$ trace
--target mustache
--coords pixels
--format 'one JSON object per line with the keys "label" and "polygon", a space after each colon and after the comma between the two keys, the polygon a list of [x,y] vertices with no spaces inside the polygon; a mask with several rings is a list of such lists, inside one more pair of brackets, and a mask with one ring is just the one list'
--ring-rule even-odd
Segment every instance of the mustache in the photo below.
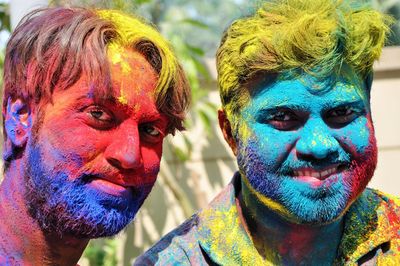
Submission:
{"label": "mustache", "polygon": [[[110,180],[110,177],[105,175],[101,173],[85,173],[81,175],[77,178],[78,179],[73,180],[74,186],[79,187],[83,187],[88,184],[89,184],[94,180],[100,179],[105,180]],[[153,183],[142,183],[140,184],[127,186],[131,191],[135,197],[143,198],[150,193],[154,185]]]}
{"label": "mustache", "polygon": [[152,179],[146,177],[151,175],[151,173],[145,173],[141,171],[119,171],[118,169],[111,167],[104,166],[102,167],[97,167],[91,168],[87,167],[82,169],[71,178],[73,182],[82,185],[88,184],[94,180],[99,179],[107,180],[108,181],[130,187],[135,189],[132,183],[132,180],[141,180],[140,185],[134,185],[142,189],[146,190],[150,188],[155,184],[144,181]]}
{"label": "mustache", "polygon": [[294,169],[300,169],[309,168],[319,170],[325,169],[334,165],[338,165],[341,168],[350,168],[354,167],[355,161],[356,160],[348,158],[339,159],[341,158],[332,159],[319,160],[297,161],[286,161],[281,165],[277,171],[278,174],[283,175],[290,175],[292,174]]}

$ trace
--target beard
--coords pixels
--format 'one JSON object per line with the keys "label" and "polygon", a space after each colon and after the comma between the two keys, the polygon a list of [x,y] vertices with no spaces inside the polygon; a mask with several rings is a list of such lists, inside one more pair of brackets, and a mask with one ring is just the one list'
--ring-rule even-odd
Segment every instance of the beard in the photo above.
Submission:
{"label": "beard", "polygon": [[[351,159],[349,154],[346,161],[342,158],[346,165],[344,170],[331,176],[320,186],[315,188],[304,182],[299,181],[289,173],[296,168],[289,163],[277,171],[271,171],[269,165],[265,163],[257,151],[257,148],[250,139],[247,146],[238,155],[238,163],[240,171],[254,190],[262,196],[267,198],[280,205],[292,215],[289,217],[283,213],[277,213],[288,221],[303,224],[319,225],[331,223],[341,217],[364,190],[372,177],[376,167],[377,161],[377,150],[375,138],[371,137],[369,145],[363,154],[359,154]],[[338,161],[327,159],[326,164],[334,164]],[[317,166],[318,162],[311,163],[307,167]],[[267,206],[273,210],[273,206]]]}
{"label": "beard", "polygon": [[69,180],[69,175],[64,172],[55,170],[55,167],[46,164],[43,158],[40,145],[34,141],[31,145],[28,143],[27,147],[28,159],[25,168],[25,181],[26,189],[25,198],[30,215],[36,220],[43,231],[48,233],[55,234],[59,236],[68,235],[80,238],[94,238],[111,236],[117,234],[132,221],[138,210],[151,190],[152,185],[146,185],[132,191],[125,197],[111,195],[89,187],[88,183],[95,178],[95,176],[85,175]]}

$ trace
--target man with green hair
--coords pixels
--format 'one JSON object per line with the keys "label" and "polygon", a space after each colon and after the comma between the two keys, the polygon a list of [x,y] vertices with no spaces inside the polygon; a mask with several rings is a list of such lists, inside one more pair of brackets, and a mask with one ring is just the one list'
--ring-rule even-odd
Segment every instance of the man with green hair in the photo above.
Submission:
{"label": "man with green hair", "polygon": [[76,265],[90,239],[115,235],[131,222],[153,187],[159,170],[163,140],[165,136],[183,128],[182,124],[190,99],[190,93],[187,80],[168,43],[153,27],[140,19],[117,11],[76,8],[47,8],[34,11],[26,16],[12,34],[6,49],[4,72],[3,124],[4,134],[3,156],[5,168],[3,181],[0,187],[0,265]]}
{"label": "man with green hair", "polygon": [[225,32],[217,53],[218,79],[222,104],[219,114],[219,123],[225,139],[236,156],[239,170],[234,176],[232,181],[209,205],[169,234],[137,260],[138,265],[154,264],[163,265],[323,265],[400,265],[400,199],[366,187],[376,167],[377,149],[370,107],[370,94],[373,62],[379,58],[392,19],[368,7],[348,1],[326,0],[276,0],[265,2],[254,15],[236,20]]}

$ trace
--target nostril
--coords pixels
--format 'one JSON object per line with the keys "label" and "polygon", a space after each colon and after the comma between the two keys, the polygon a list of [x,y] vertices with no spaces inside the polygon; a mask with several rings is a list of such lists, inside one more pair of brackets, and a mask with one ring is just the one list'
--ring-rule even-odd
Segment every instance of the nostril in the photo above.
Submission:
{"label": "nostril", "polygon": [[142,159],[139,157],[131,158],[133,157],[125,156],[111,156],[107,158],[108,163],[114,167],[120,169],[132,169],[141,167],[143,164]]}
{"label": "nostril", "polygon": [[114,158],[107,158],[107,161],[113,166],[117,168],[121,168],[122,166],[120,161]]}

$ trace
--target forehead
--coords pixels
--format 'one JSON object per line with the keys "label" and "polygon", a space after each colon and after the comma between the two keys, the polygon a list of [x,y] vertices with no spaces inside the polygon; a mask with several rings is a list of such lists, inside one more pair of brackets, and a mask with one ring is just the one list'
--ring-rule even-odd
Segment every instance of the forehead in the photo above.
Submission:
{"label": "forehead", "polygon": [[[145,96],[155,99],[154,95],[157,86],[158,76],[156,72],[150,64],[142,54],[132,49],[123,47],[116,44],[109,44],[107,52],[108,70],[105,70],[104,75],[100,77],[95,77],[101,73],[85,73],[84,71],[76,83],[67,89],[70,94],[81,93],[85,93],[86,97],[100,101],[116,99],[119,104],[127,104],[129,98]],[[56,88],[52,96],[53,98],[57,95],[59,90]],[[79,87],[79,91],[75,90]]]}
{"label": "forehead", "polygon": [[134,97],[148,96],[149,97],[154,98],[154,93],[157,83],[157,75],[155,71],[142,54],[131,49],[124,48],[115,44],[111,44],[108,49],[108,53],[107,53],[110,66],[112,89],[113,96],[117,97],[118,101],[123,104],[127,104],[127,99]]}
{"label": "forehead", "polygon": [[99,103],[113,103],[128,110],[138,110],[140,106],[145,106],[150,112],[150,108],[153,113],[158,112],[155,102],[154,94],[157,84],[157,75],[155,71],[142,54],[131,49],[127,49],[117,45],[110,46],[107,52],[107,58],[109,65],[109,78],[103,78],[110,80],[110,87],[97,86],[87,74],[84,72],[77,82],[66,90],[55,90],[52,95],[53,101],[62,96],[65,103],[76,102],[84,100],[93,100]]}
{"label": "forehead", "polygon": [[285,71],[277,75],[272,79],[268,76],[262,77],[256,82],[254,82],[251,91],[251,96],[248,105],[255,105],[259,104],[271,106],[275,106],[283,105],[287,103],[291,103],[306,106],[312,103],[328,104],[334,102],[363,100],[366,104],[368,101],[368,95],[365,82],[354,70],[349,67],[345,66],[338,72],[325,77],[317,77],[307,73],[296,71]]}

